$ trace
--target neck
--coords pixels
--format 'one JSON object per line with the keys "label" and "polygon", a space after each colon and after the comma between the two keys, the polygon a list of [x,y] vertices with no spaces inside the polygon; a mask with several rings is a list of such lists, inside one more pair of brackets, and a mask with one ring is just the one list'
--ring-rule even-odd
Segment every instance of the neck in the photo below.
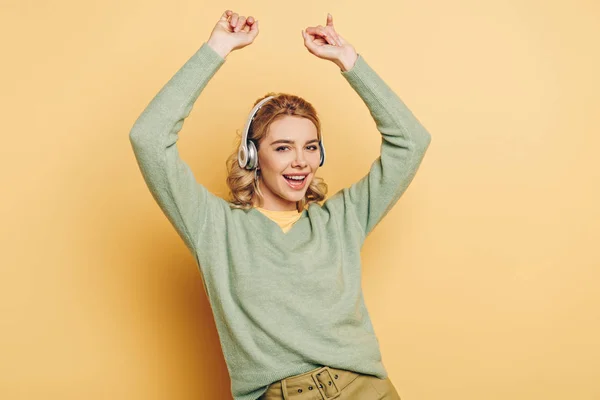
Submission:
{"label": "neck", "polygon": [[288,209],[269,206],[265,206],[264,202],[259,202],[258,200],[254,199],[252,203],[252,207],[259,208],[270,211],[294,211],[299,212],[303,211],[299,208],[300,201],[295,203],[295,208],[292,208]]}

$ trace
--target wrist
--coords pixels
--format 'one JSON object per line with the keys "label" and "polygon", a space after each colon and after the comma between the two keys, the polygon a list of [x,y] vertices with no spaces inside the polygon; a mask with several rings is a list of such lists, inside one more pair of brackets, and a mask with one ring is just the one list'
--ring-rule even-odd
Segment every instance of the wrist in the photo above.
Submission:
{"label": "wrist", "polygon": [[206,43],[209,46],[218,54],[224,59],[226,58],[229,53],[231,53],[231,49],[227,47],[215,42],[209,39]]}
{"label": "wrist", "polygon": [[341,56],[339,59],[335,60],[335,64],[339,67],[341,71],[346,72],[351,69],[352,69],[355,64],[358,57],[358,55],[355,51],[351,51]]}

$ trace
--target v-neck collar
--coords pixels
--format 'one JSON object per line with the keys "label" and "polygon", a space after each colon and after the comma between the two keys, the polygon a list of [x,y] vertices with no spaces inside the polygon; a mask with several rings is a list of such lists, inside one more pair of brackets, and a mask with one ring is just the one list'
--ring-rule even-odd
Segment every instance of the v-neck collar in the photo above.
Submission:
{"label": "v-neck collar", "polygon": [[289,230],[286,232],[274,221],[260,211],[253,207],[248,212],[248,217],[255,226],[262,229],[267,232],[273,232],[274,236],[282,238],[289,238],[304,230],[304,226],[308,223],[307,213],[308,213],[307,209],[303,209],[299,219],[293,223]]}

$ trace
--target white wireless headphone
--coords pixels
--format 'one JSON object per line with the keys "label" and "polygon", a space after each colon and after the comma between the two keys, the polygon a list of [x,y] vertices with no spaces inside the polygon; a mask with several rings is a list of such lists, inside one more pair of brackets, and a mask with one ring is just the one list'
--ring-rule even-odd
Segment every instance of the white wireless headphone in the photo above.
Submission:
{"label": "white wireless headphone", "polygon": [[[245,125],[241,143],[238,152],[238,163],[240,167],[248,170],[252,170],[256,168],[258,160],[258,156],[256,147],[253,141],[248,139],[248,134],[252,122],[257,112],[262,106],[262,105],[275,96],[269,96],[254,106]],[[322,134],[319,142],[320,152],[320,166],[324,165],[325,157],[325,150],[323,145]]]}

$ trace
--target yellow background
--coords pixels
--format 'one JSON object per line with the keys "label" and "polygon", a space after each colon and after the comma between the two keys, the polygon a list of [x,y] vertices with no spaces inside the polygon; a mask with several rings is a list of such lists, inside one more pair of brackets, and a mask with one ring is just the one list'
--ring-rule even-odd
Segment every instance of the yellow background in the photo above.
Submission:
{"label": "yellow background", "polygon": [[332,12],[336,28],[398,94],[432,134],[432,143],[414,181],[395,207],[368,238],[363,249],[364,295],[381,345],[384,363],[403,400],[600,399],[599,188],[599,69],[600,6],[594,1],[371,1],[231,2],[181,1],[3,2],[0,21],[2,94],[0,305],[0,399],[17,399],[228,399],[230,381],[196,262],[149,194],[135,160],[127,134],[147,103],[204,42],[225,8],[259,19],[261,31],[254,44],[231,54],[201,95],[180,133],[179,150],[202,184],[217,195],[226,196],[225,161],[254,101],[269,91],[293,92],[313,103],[322,118],[327,161],[318,174],[327,180],[331,194],[363,177],[379,153],[380,137],[367,109],[333,63],[314,57],[303,45],[300,29],[326,23],[326,12]]}

